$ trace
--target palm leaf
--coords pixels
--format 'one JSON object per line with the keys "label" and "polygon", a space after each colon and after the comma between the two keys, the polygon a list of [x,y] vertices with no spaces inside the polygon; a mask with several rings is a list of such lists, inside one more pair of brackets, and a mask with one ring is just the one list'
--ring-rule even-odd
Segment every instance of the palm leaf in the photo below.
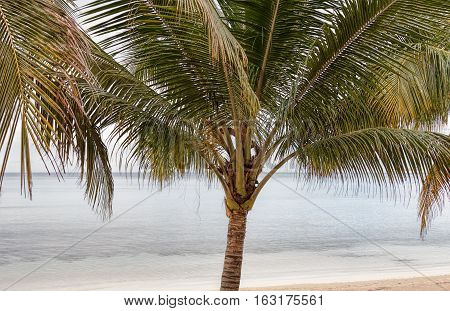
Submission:
{"label": "palm leaf", "polygon": [[430,225],[431,221],[438,212],[441,212],[445,204],[446,200],[448,201],[450,190],[450,178],[449,171],[444,172],[440,171],[439,167],[436,164],[430,171],[424,182],[419,198],[419,216],[421,223],[421,235],[424,236]]}
{"label": "palm leaf", "polygon": [[87,197],[106,214],[110,214],[113,188],[107,150],[101,141],[98,129],[88,118],[84,110],[77,81],[81,79],[90,83],[94,82],[93,77],[88,74],[89,46],[82,32],[69,14],[59,6],[62,2],[38,0],[34,1],[0,1],[0,96],[2,103],[0,110],[0,149],[4,151],[4,156],[0,176],[4,176],[16,130],[20,130],[22,187],[31,195],[32,181],[30,154],[33,145],[43,160],[48,160],[58,174],[64,173],[65,165],[74,159],[82,169],[82,178],[85,182]]}
{"label": "palm leaf", "polygon": [[386,120],[390,126],[423,126],[429,129],[447,123],[450,106],[450,52],[446,49],[439,46],[418,46],[417,51],[412,58],[402,61],[402,65],[409,69],[410,75],[403,76],[384,71],[382,74],[383,78],[379,80],[379,85],[371,103],[372,104],[382,120]]}
{"label": "palm leaf", "polygon": [[[160,94],[176,101],[177,107],[190,107],[195,105],[196,111],[203,111],[212,115],[211,107],[219,105],[230,112],[232,108],[228,104],[234,96],[234,102],[243,113],[255,113],[258,103],[248,82],[246,71],[246,58],[244,52],[219,17],[214,6],[208,1],[145,1],[141,0],[129,1],[118,0],[112,1],[99,0],[82,9],[86,24],[96,24],[89,29],[92,34],[106,36],[100,45],[114,55],[119,55],[119,61],[144,81],[152,86]],[[232,88],[227,84],[226,79],[230,80]]]}
{"label": "palm leaf", "polygon": [[393,195],[399,185],[416,185],[422,187],[422,191],[419,203],[419,209],[422,220],[422,231],[426,226],[434,211],[433,207],[442,207],[442,203],[450,186],[450,136],[442,134],[402,129],[376,128],[357,131],[322,140],[306,146],[297,153],[299,161],[309,177],[313,179],[329,178],[346,183],[376,185],[380,191],[392,190]]}
{"label": "palm leaf", "polygon": [[[320,118],[332,117],[335,108],[332,104],[346,100],[350,100],[360,95],[356,90],[361,89],[369,92],[379,77],[378,67],[402,76],[408,73],[408,69],[402,64],[402,59],[407,59],[416,52],[415,43],[420,42],[431,42],[439,37],[435,34],[449,31],[444,29],[448,25],[446,18],[450,12],[449,2],[436,0],[429,1],[379,0],[372,1],[364,0],[348,0],[343,2],[343,6],[334,12],[331,24],[323,25],[323,38],[319,40],[315,47],[312,55],[307,61],[307,68],[302,74],[295,98],[295,109],[300,118],[304,114],[321,116]],[[314,115],[314,109],[321,109],[321,113]]]}
{"label": "palm leaf", "polygon": [[90,70],[96,77],[99,85],[83,84],[83,100],[90,119],[101,128],[113,128],[110,137],[119,160],[119,165],[127,171],[136,169],[142,178],[147,177],[159,184],[169,182],[184,175],[189,171],[212,177],[212,171],[204,171],[209,165],[205,162],[205,158],[209,161],[214,161],[209,151],[203,146],[199,144],[199,136],[203,131],[197,125],[184,119],[181,111],[172,111],[173,105],[168,99],[162,96],[132,74],[91,41],[93,55],[95,60]]}

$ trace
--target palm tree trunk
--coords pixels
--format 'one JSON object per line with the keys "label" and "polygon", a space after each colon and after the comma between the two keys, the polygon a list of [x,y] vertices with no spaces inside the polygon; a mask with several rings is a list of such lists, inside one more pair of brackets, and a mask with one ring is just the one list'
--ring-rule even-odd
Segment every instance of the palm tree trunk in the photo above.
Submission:
{"label": "palm tree trunk", "polygon": [[239,290],[243,255],[244,243],[245,235],[246,231],[247,211],[240,209],[229,214],[229,219],[227,241],[222,278],[221,283],[221,291],[235,291]]}

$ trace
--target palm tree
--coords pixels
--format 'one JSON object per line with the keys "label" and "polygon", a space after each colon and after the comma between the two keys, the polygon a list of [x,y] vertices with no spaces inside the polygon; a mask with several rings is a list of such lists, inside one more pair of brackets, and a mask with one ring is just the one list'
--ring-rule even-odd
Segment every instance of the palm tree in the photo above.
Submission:
{"label": "palm tree", "polygon": [[[423,233],[435,213],[440,210],[450,189],[450,136],[431,132],[447,121],[449,109],[449,91],[450,55],[448,47],[450,3],[444,0],[95,0],[84,8],[80,17],[88,26],[91,37],[102,38],[98,46],[69,21],[70,3],[61,1],[0,1],[0,34],[14,42],[5,47],[4,41],[0,55],[26,55],[34,62],[43,63],[29,82],[22,82],[23,93],[49,79],[45,86],[57,94],[61,93],[71,100],[60,101],[58,95],[51,102],[51,118],[30,114],[29,121],[36,128],[33,142],[47,153],[53,150],[47,140],[58,150],[58,164],[68,160],[68,150],[76,152],[81,164],[87,163],[88,194],[101,210],[110,211],[111,187],[105,187],[103,180],[110,181],[104,149],[98,134],[102,129],[113,128],[111,137],[126,169],[137,167],[141,175],[161,184],[171,182],[190,171],[218,182],[224,190],[225,211],[229,221],[221,290],[239,290],[247,217],[261,191],[273,175],[288,162],[296,163],[304,183],[324,184],[337,181],[373,184],[375,188],[395,195],[400,185],[420,185],[419,211]],[[0,80],[0,98],[9,93],[11,107],[33,106],[42,111],[49,105],[46,95],[43,100],[29,99]],[[13,14],[15,8],[28,8],[30,17],[43,13],[32,6],[36,3],[44,4],[68,19],[57,26],[53,18],[44,18],[30,25],[29,20]],[[43,35],[59,29],[77,43],[77,47],[68,45],[66,35],[47,45]],[[29,116],[5,123],[2,111],[1,132]],[[65,80],[53,88],[53,75],[62,71]],[[87,158],[84,146],[92,147]],[[267,172],[262,172],[267,163],[272,164]],[[23,141],[32,134],[25,131]],[[78,131],[80,117],[84,126]],[[78,114],[66,113],[77,108]],[[57,54],[63,46],[65,55]],[[78,64],[71,57],[83,60]]]}

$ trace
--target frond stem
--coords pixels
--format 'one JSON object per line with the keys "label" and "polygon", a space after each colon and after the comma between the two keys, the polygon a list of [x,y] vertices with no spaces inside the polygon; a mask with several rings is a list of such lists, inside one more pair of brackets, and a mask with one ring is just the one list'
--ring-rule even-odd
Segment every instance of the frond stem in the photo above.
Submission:
{"label": "frond stem", "polygon": [[255,93],[258,99],[260,99],[262,92],[264,81],[265,76],[265,72],[267,65],[272,45],[272,40],[278,15],[279,6],[280,4],[280,0],[277,0],[275,6],[273,13],[272,19],[271,26],[268,37],[261,66],[260,70],[259,75],[256,91]]}

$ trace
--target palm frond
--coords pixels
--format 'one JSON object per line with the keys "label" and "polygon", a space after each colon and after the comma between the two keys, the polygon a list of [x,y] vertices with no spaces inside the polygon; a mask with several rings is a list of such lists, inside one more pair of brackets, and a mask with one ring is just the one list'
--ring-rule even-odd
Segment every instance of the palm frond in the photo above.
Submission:
{"label": "palm frond", "polygon": [[147,177],[159,184],[169,182],[189,172],[194,172],[200,175],[213,176],[211,171],[205,170],[209,166],[204,160],[214,161],[206,148],[200,144],[198,135],[202,132],[199,126],[184,118],[182,111],[174,111],[172,103],[133,75],[123,66],[117,63],[114,59],[99,48],[95,43],[91,42],[94,61],[90,71],[97,77],[98,86],[83,84],[83,100],[90,119],[101,128],[113,128],[110,137],[110,142],[114,142],[114,150],[119,159],[119,165],[127,171],[137,170],[140,177]]}
{"label": "palm frond", "polygon": [[449,170],[443,171],[436,165],[429,172],[424,182],[419,198],[419,218],[421,222],[421,236],[423,237],[426,233],[431,223],[431,220],[441,211],[445,205],[446,199],[448,203],[450,188],[450,179]]}
{"label": "palm frond", "polygon": [[321,27],[326,17],[325,11],[337,5],[333,1],[261,0],[238,1],[218,0],[225,21],[230,25],[231,31],[245,50],[249,60],[249,64],[251,81],[254,86],[255,92],[262,101],[263,108],[271,110],[277,110],[276,106],[282,98],[286,96],[299,71],[304,64],[304,60],[315,40],[319,38],[322,32]]}
{"label": "palm frond", "polygon": [[407,68],[410,73],[407,75],[400,75],[389,72],[384,72],[379,80],[378,90],[373,97],[370,104],[373,105],[382,120],[386,120],[390,126],[422,126],[430,129],[441,126],[448,121],[448,112],[450,108],[450,52],[447,48],[438,46],[425,46],[417,46],[417,51],[411,58],[402,61],[403,66]]}
{"label": "palm frond", "polygon": [[420,210],[425,220],[434,204],[439,203],[441,192],[447,190],[449,186],[450,162],[450,136],[443,134],[402,129],[375,128],[373,129],[364,129],[315,142],[299,150],[299,161],[309,178],[328,178],[346,183],[351,183],[357,186],[365,183],[376,186],[381,191],[391,190],[394,194],[398,185],[416,185],[423,188],[420,203]]}
{"label": "palm frond", "polygon": [[[218,12],[213,0],[178,0],[179,13],[185,12],[188,14],[198,12],[202,20],[208,35],[209,46],[213,61],[220,63],[224,66],[229,66],[237,76],[239,81],[240,91],[244,104],[245,110],[249,112],[252,117],[256,116],[259,106],[259,101],[250,83],[247,72],[248,60],[245,51],[222,20]],[[227,75],[227,69],[225,68],[225,75]]]}
{"label": "palm frond", "polygon": [[139,78],[151,86],[159,93],[174,101],[173,106],[188,108],[195,106],[197,111],[214,114],[214,106],[230,111],[231,94],[225,75],[229,76],[235,90],[235,101],[242,111],[255,113],[258,103],[253,91],[249,85],[246,73],[246,58],[243,51],[220,18],[214,6],[208,1],[146,1],[142,0],[126,1],[121,0],[109,1],[98,0],[83,9],[86,24],[95,23],[89,30],[93,35],[106,36],[100,45],[113,55],[117,55],[119,61]]}
{"label": "palm frond", "polygon": [[4,176],[16,130],[20,130],[22,187],[31,195],[32,187],[32,176],[30,154],[33,145],[43,160],[48,160],[59,175],[64,171],[65,165],[72,160],[73,156],[82,169],[85,180],[86,195],[107,214],[111,211],[112,191],[112,180],[106,147],[102,144],[98,130],[90,121],[84,110],[77,81],[81,79],[88,82],[95,82],[89,71],[89,46],[82,32],[73,19],[60,7],[61,1],[35,0],[37,1],[0,1],[0,97],[2,101],[0,108],[0,149],[4,151],[4,156],[0,176]]}
{"label": "palm frond", "polygon": [[332,24],[325,24],[323,28],[323,37],[316,45],[312,55],[307,62],[306,70],[302,73],[295,100],[294,114],[313,114],[314,109],[322,109],[321,113],[316,114],[322,118],[327,117],[327,112],[332,115],[335,103],[343,100],[350,100],[359,94],[354,91],[360,89],[369,92],[378,78],[378,68],[401,75],[408,74],[408,69],[402,64],[402,59],[408,59],[415,51],[415,42],[431,42],[437,38],[436,34],[444,32],[448,33],[448,27],[447,17],[450,12],[449,1],[431,0],[408,1],[404,0],[346,0],[341,7],[333,12]]}

